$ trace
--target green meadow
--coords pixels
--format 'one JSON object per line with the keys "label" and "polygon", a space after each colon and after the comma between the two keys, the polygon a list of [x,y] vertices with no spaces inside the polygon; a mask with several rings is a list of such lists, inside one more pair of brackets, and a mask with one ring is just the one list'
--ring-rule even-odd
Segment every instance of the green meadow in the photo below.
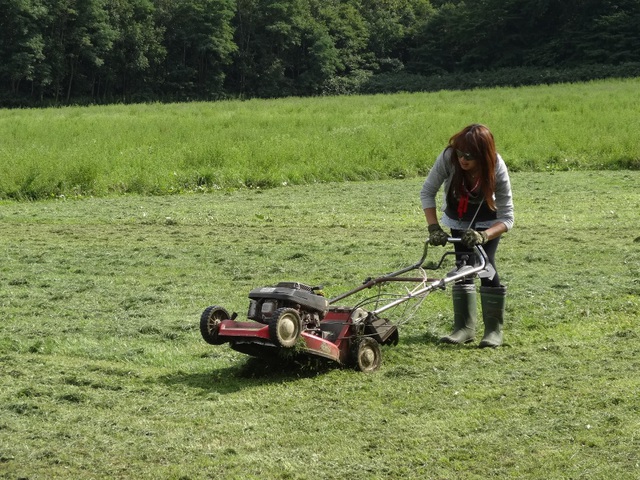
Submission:
{"label": "green meadow", "polygon": [[427,172],[435,154],[452,134],[470,122],[486,123],[495,134],[501,152],[513,170],[640,169],[637,133],[640,126],[640,82],[639,78],[578,84],[417,94],[237,101],[206,103],[110,106],[32,110],[0,110],[0,198],[39,199],[61,196],[101,196],[124,193],[157,195],[244,187],[259,188],[298,184],[422,177]]}
{"label": "green meadow", "polygon": [[[637,479],[640,475],[640,227],[640,183],[636,80],[453,93],[193,104],[0,111],[3,174],[0,228],[0,478],[7,479],[452,479]],[[322,286],[330,298],[359,285],[367,277],[387,273],[419,260],[427,233],[418,197],[422,177],[455,129],[475,121],[490,125],[512,173],[517,225],[502,240],[498,259],[501,276],[508,289],[504,347],[492,350],[438,344],[451,325],[450,290],[430,294],[409,319],[399,313],[400,343],[383,349],[381,369],[368,375],[332,363],[307,360],[264,362],[201,340],[199,316],[208,305],[220,305],[245,317],[251,288],[291,280]],[[438,259],[448,248],[430,247],[427,259]],[[84,164],[87,183],[73,176]]]}

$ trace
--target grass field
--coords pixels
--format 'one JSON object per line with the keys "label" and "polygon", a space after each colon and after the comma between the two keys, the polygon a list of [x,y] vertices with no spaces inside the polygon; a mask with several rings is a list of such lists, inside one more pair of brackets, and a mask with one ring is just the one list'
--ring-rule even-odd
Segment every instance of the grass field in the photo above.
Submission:
{"label": "grass field", "polygon": [[287,279],[323,285],[330,297],[358,284],[367,276],[388,272],[419,259],[426,231],[418,200],[421,179],[336,183],[154,197],[133,195],[0,204],[0,478],[297,479],[503,478],[552,479],[635,479],[640,477],[640,326],[639,171],[517,172],[512,174],[517,216],[516,227],[504,237],[499,253],[501,277],[509,287],[504,348],[493,350],[438,345],[437,337],[449,330],[451,317],[449,292],[436,292],[425,300],[416,317],[401,327],[399,346],[384,348],[382,369],[369,375],[326,364],[275,365],[258,362],[222,346],[212,347],[201,340],[197,324],[203,308],[216,303],[245,315],[249,289]]}
{"label": "grass field", "polygon": [[87,107],[34,110],[0,110],[0,199],[40,199],[61,196],[102,196],[121,193],[156,194],[210,191],[241,187],[260,188],[297,184],[423,177],[448,138],[467,124],[479,121],[488,125],[496,136],[499,149],[513,171],[640,169],[640,147],[638,143],[640,100],[640,78],[577,84],[435,93],[342,97],[301,98],[164,105],[140,105]]}

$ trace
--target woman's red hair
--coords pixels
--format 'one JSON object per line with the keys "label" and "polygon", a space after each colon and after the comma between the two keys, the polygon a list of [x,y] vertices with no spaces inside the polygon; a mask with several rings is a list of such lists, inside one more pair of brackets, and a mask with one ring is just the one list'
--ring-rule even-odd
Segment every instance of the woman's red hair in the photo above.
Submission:
{"label": "woman's red hair", "polygon": [[497,154],[493,135],[486,126],[479,124],[473,124],[466,127],[462,130],[451,137],[449,141],[449,146],[452,150],[451,161],[455,168],[455,172],[452,181],[453,188],[458,192],[462,191],[464,179],[464,173],[458,161],[455,149],[469,154],[477,163],[481,191],[483,192],[485,201],[491,210],[495,210],[495,202],[493,197],[495,190],[495,168],[497,160]]}

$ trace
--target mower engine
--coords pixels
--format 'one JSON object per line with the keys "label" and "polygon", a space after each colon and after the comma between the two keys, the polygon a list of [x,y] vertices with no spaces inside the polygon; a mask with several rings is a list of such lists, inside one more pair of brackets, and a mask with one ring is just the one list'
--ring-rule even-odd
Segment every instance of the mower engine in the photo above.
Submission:
{"label": "mower engine", "polygon": [[282,309],[295,309],[299,315],[303,328],[317,328],[328,309],[328,301],[323,295],[319,294],[321,287],[312,287],[296,282],[281,282],[272,287],[262,287],[251,290],[249,294],[250,302],[247,318],[260,322],[267,325]]}

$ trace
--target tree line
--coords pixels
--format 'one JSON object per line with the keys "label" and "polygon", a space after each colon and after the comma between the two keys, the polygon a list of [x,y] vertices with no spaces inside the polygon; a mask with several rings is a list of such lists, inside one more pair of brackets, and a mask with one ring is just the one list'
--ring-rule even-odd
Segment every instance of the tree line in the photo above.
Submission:
{"label": "tree line", "polygon": [[338,94],[522,84],[600,77],[640,75],[640,0],[153,0],[0,0],[0,105],[8,106],[147,101],[177,101]]}

